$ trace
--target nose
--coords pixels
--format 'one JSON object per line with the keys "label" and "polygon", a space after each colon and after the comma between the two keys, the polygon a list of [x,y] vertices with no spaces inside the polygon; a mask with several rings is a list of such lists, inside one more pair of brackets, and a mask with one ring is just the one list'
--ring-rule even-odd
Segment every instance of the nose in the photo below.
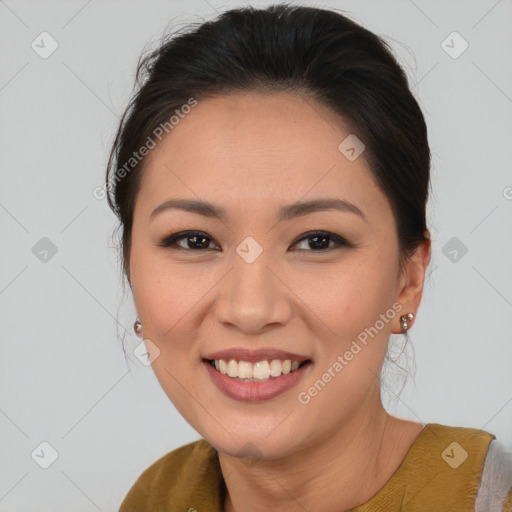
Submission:
{"label": "nose", "polygon": [[290,320],[292,313],[291,292],[283,282],[287,282],[274,264],[264,256],[265,252],[250,264],[236,254],[234,261],[234,267],[220,284],[216,304],[216,318],[219,323],[227,327],[234,328],[249,334],[257,334],[285,324]]}

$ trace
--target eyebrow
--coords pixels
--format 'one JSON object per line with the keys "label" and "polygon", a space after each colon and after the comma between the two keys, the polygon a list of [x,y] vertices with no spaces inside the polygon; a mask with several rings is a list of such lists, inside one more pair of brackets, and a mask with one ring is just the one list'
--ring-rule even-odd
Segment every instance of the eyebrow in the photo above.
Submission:
{"label": "eyebrow", "polygon": [[[288,205],[281,208],[278,213],[278,220],[283,221],[321,211],[334,210],[353,213],[357,215],[367,222],[366,216],[358,207],[347,201],[336,198],[319,198],[304,202],[299,202]],[[184,199],[170,199],[161,204],[154,209],[150,215],[150,220],[162,212],[172,209],[177,209],[193,213],[207,217],[216,218],[222,221],[227,221],[227,213],[225,209],[219,206],[204,201]]]}

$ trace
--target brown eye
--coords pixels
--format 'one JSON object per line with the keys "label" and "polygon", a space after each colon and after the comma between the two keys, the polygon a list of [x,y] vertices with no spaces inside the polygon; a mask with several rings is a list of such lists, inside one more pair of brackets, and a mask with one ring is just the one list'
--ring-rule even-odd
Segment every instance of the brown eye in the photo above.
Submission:
{"label": "brown eye", "polygon": [[[167,237],[158,243],[159,246],[194,251],[200,251],[209,248],[210,244],[213,240],[210,236],[203,232],[199,231],[185,231],[183,232],[179,232]],[[183,244],[180,243],[184,240]]]}
{"label": "brown eye", "polygon": [[308,241],[306,248],[298,249],[300,250],[304,250],[312,252],[319,252],[332,250],[341,246],[352,247],[352,244],[342,237],[333,233],[322,231],[314,231],[303,236],[296,242],[292,245],[297,245],[299,242]]}
{"label": "brown eye", "polygon": [[[210,243],[214,242],[213,238],[201,231],[183,231],[171,235],[165,238],[158,243],[159,246],[181,250],[197,252],[210,249],[216,250],[220,250],[219,246],[210,247]],[[355,247],[341,236],[325,231],[314,231],[305,234],[291,246],[294,246],[307,241],[307,246],[300,248],[297,250],[312,252],[326,252],[341,247]]]}

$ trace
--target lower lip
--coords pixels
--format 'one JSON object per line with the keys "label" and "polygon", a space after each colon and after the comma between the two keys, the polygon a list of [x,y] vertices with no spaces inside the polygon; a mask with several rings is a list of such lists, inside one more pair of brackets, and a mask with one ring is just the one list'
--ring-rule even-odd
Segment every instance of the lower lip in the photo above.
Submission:
{"label": "lower lip", "polygon": [[278,377],[272,377],[267,380],[260,382],[245,382],[236,380],[224,374],[217,370],[207,361],[203,361],[211,378],[220,391],[230,398],[241,401],[248,402],[260,402],[274,398],[289,390],[298,383],[311,364],[311,361],[305,364],[296,370],[287,374],[283,374]]}

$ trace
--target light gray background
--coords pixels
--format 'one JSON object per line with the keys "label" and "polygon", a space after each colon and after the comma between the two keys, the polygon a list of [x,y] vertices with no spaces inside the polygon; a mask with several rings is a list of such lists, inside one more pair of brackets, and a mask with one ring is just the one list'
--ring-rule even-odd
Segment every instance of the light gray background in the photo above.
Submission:
{"label": "light gray background", "polygon": [[[0,303],[1,324],[0,439],[0,512],[114,511],[141,471],[167,452],[199,437],[182,419],[159,386],[150,367],[143,366],[132,353],[127,363],[118,337],[127,328],[126,349],[129,355],[139,342],[131,329],[135,312],[128,292],[123,298],[117,254],[110,241],[116,222],[105,201],[94,199],[92,190],[102,184],[109,145],[132,88],[136,62],[145,45],[156,41],[172,17],[176,28],[246,2],[194,1],[26,1],[0,0],[0,172]],[[398,399],[392,386],[385,398],[391,413],[421,421],[482,428],[491,432],[512,450],[512,264],[512,1],[340,1],[309,4],[349,10],[349,15],[390,42],[408,73],[428,123],[433,160],[433,194],[428,208],[433,241],[433,257],[423,301],[410,337],[414,346],[417,374],[408,362],[410,377]],[[43,30],[49,32],[60,46],[48,59],[41,58],[30,46]],[[469,43],[469,48],[455,60],[440,45],[455,30]],[[50,452],[36,450],[44,440],[58,452],[58,459],[44,470],[30,456],[35,449],[42,459]],[[55,244],[58,252],[44,263],[31,250],[45,236]],[[454,262],[441,251],[453,236],[469,249]]]}

